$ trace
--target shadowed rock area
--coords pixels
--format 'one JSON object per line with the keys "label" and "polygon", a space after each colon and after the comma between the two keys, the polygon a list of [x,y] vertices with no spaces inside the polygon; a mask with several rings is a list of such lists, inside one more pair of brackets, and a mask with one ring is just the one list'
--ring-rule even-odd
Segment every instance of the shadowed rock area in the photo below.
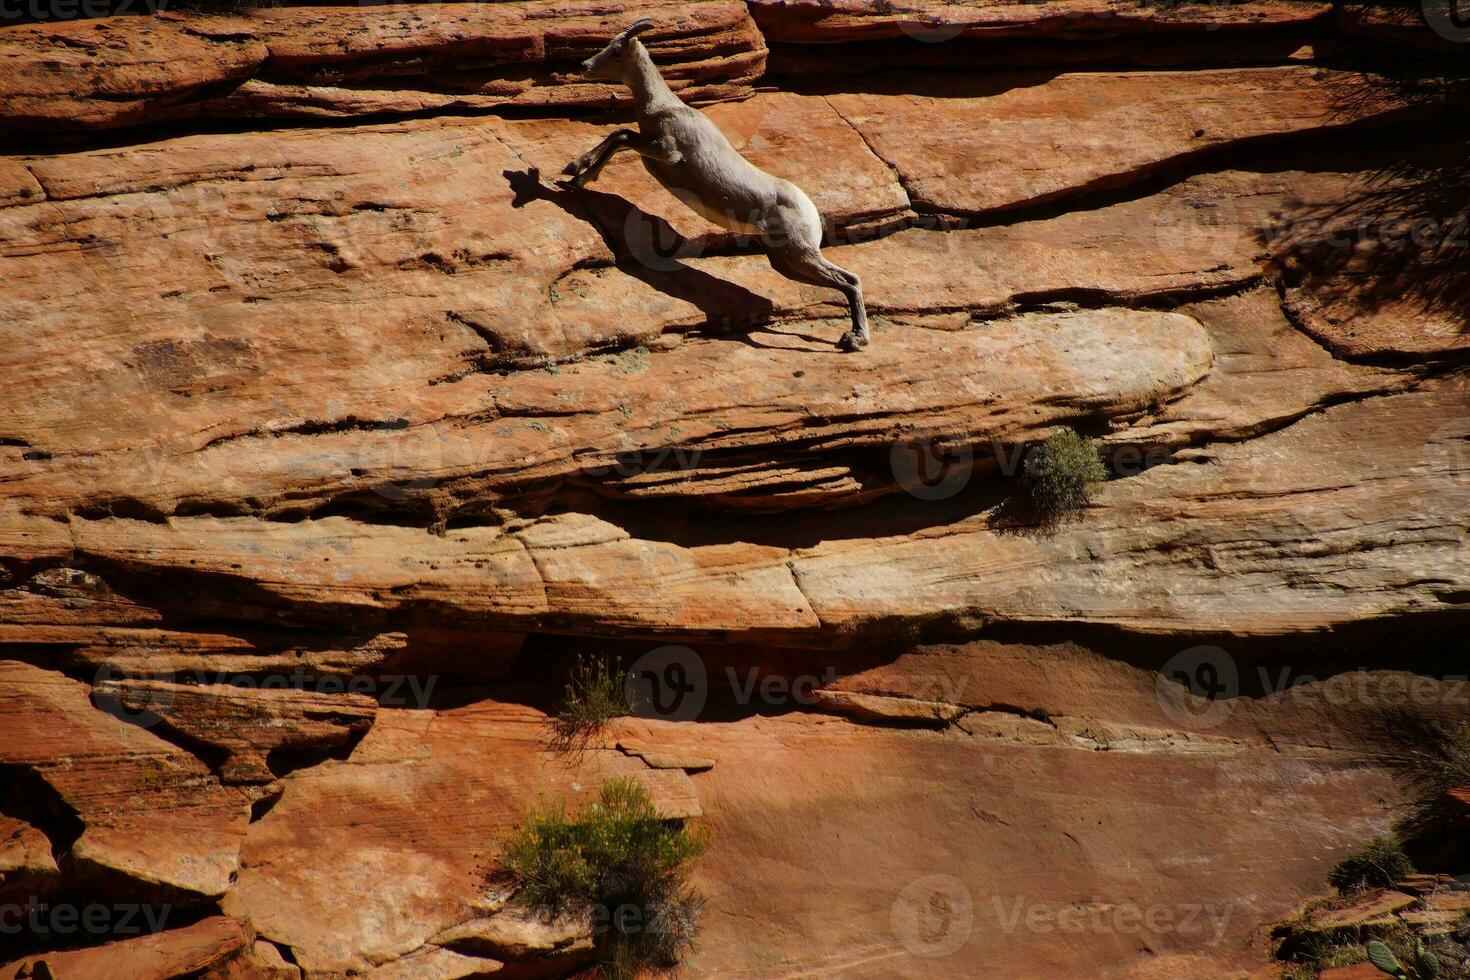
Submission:
{"label": "shadowed rock area", "polygon": [[[531,804],[591,801],[610,779],[632,778],[665,819],[697,818],[715,836],[693,879],[708,901],[687,976],[1275,978],[1271,928],[1322,889],[1325,873],[1405,812],[1399,763],[1414,730],[1470,718],[1463,640],[1470,618],[1470,426],[1464,89],[1469,51],[1410,10],[1289,0],[1212,3],[520,0],[503,3],[276,6],[234,13],[46,19],[0,26],[0,380],[0,903],[41,925],[0,936],[0,977],[565,977],[588,965],[597,938],[587,917],[538,918],[497,884],[506,837]],[[579,192],[550,178],[631,116],[626,88],[576,77],[576,65],[640,15],[655,21],[643,39],[676,93],[702,108],[750,161],[805,188],[823,216],[829,258],[862,277],[874,342],[844,355],[842,297],[780,276],[753,242],[694,214],[627,153]],[[679,708],[616,719],[579,753],[554,752],[547,723],[578,654],[684,673]],[[1049,521],[1022,504],[1025,453],[1068,428],[1094,439],[1109,477],[1079,512]],[[92,905],[108,916],[67,931],[55,913]]]}

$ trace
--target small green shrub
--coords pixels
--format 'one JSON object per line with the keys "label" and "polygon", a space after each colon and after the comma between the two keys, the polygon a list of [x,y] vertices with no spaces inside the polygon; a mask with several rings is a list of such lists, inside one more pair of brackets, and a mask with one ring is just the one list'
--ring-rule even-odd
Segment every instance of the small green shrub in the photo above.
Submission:
{"label": "small green shrub", "polygon": [[1055,522],[1084,508],[1108,477],[1095,441],[1067,428],[1053,435],[1027,453],[1021,476],[1021,486],[1030,510],[1046,522]]}
{"label": "small green shrub", "polygon": [[692,944],[703,902],[686,881],[690,864],[707,850],[708,834],[660,819],[647,792],[633,780],[624,778],[607,781],[598,800],[572,819],[561,805],[532,809],[504,846],[504,867],[520,903],[533,908],[591,914],[601,971],[612,980],[634,976],[641,965],[673,966]]}
{"label": "small green shrub", "polygon": [[615,661],[610,665],[604,658],[593,655],[581,655],[572,668],[558,714],[551,722],[553,749],[564,752],[579,753],[606,730],[607,725],[613,718],[631,715],[633,710],[619,661]]}
{"label": "small green shrub", "polygon": [[1393,837],[1379,837],[1370,842],[1364,849],[1343,860],[1328,873],[1328,880],[1340,893],[1345,895],[1371,887],[1391,887],[1399,880],[1415,871],[1413,864],[1405,853],[1399,841]]}

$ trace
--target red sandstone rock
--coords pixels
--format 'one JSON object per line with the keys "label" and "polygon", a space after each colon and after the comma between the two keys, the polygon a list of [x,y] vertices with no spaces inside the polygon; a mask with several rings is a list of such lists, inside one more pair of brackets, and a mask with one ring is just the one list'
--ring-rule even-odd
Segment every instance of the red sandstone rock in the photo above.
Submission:
{"label": "red sandstone rock", "polygon": [[1434,202],[1440,185],[1455,180],[1455,170],[1428,167],[1401,181],[1387,179],[1363,187],[1333,207],[1301,208],[1292,224],[1272,246],[1273,259],[1286,276],[1285,307],[1299,328],[1344,359],[1392,363],[1414,363],[1462,357],[1470,347],[1470,332],[1465,327],[1465,288],[1455,257],[1470,244],[1470,226],[1454,204]]}
{"label": "red sandstone rock", "polygon": [[[0,888],[217,903],[231,916],[96,950],[41,955],[93,976],[103,956],[138,975],[457,977],[570,970],[589,945],[579,922],[542,928],[486,883],[507,830],[538,797],[578,802],[615,774],[640,780],[666,818],[701,817],[716,833],[698,881],[712,902],[690,968],[711,975],[973,976],[978,961],[997,976],[1242,977],[1266,961],[1260,929],[1319,888],[1327,867],[1387,827],[1395,808],[1382,711],[1412,690],[1416,718],[1449,721],[1464,709],[1418,660],[1459,627],[1466,591],[1467,390],[1447,369],[1463,347],[1377,259],[1306,252],[1288,230],[1364,200],[1382,160],[1369,149],[1261,155],[1351,121],[1394,122],[1361,74],[1287,66],[1316,56],[1325,3],[927,5],[923,32],[960,30],[954,45],[919,44],[901,7],[756,3],[755,13],[783,42],[872,37],[871,47],[827,46],[855,69],[917,47],[960,75],[815,82],[712,107],[709,113],[753,162],[806,186],[838,238],[877,236],[828,251],[864,276],[877,341],[856,358],[830,349],[843,327],[834,294],[781,279],[737,240],[692,216],[627,156],[581,195],[539,184],[616,122],[482,117],[180,136],[0,159],[0,379],[0,648],[15,657],[0,682],[0,762],[15,785],[50,787],[77,822],[0,810]],[[634,14],[608,5],[516,4],[265,9],[244,19],[157,18],[6,29],[1,35],[0,126],[92,129],[194,117],[307,117],[511,107],[550,116],[619,102],[623,89],[556,78]],[[697,723],[621,719],[579,760],[549,755],[535,690],[571,652],[641,653],[674,639],[697,647],[715,691]],[[1066,425],[1095,431],[1108,451],[1172,451],[1113,479],[1078,519],[1039,534],[1006,510],[1010,484],[995,459]],[[686,98],[748,97],[765,49],[742,5],[654,5],[653,51]],[[1220,703],[1186,692],[1151,669],[1184,649],[1217,642],[1239,670],[1278,666],[1297,686]],[[421,710],[218,682],[298,672],[332,678],[402,671],[449,688]],[[954,493],[924,498],[894,452],[930,441],[973,454]],[[1087,74],[980,73],[964,62],[999,36],[1018,64],[1045,50],[1109,66]],[[232,778],[268,780],[270,750],[344,744],[377,715],[348,757],[300,767],[266,786],[222,787],[204,757]],[[748,664],[774,680],[811,673],[816,703],[755,703],[721,667]],[[1404,671],[1355,671],[1375,629],[1416,638]],[[1115,63],[1245,57],[1277,68],[1119,73]],[[983,227],[916,219],[914,208],[986,215]],[[1132,910],[1167,910],[1168,928],[1122,928]],[[1031,628],[1072,642],[1017,642]]]}
{"label": "red sandstone rock", "polygon": [[[1454,12],[1457,8],[1446,0],[1425,0],[1423,4],[1401,7],[1383,4],[1345,3],[1336,9],[1336,25],[1343,33],[1378,43],[1398,44],[1450,55],[1464,55],[1464,28]],[[1430,22],[1432,16],[1442,30],[1451,33],[1448,37],[1434,29]]]}
{"label": "red sandstone rock", "polygon": [[1414,897],[1391,890],[1386,890],[1361,896],[1345,906],[1312,915],[1303,922],[1301,927],[1305,930],[1314,932],[1333,933],[1343,930],[1364,931],[1394,926],[1398,920],[1396,914],[1412,907],[1417,901]]}
{"label": "red sandstone rock", "polygon": [[39,184],[24,163],[13,158],[0,158],[0,206],[27,202],[42,199],[43,193]]}
{"label": "red sandstone rock", "polygon": [[1449,790],[1447,795],[1453,806],[1457,807],[1465,821],[1470,824],[1470,787]]}
{"label": "red sandstone rock", "polygon": [[[569,474],[574,455],[601,485],[627,480],[628,495],[688,494],[695,487],[607,468],[627,452],[757,452],[755,462],[711,460],[701,497],[791,481],[792,462],[762,477],[776,447],[749,434],[721,438],[718,430],[775,425],[777,440],[810,435],[790,426],[792,407],[828,400],[835,410],[849,394],[841,374],[826,396],[796,363],[824,349],[779,330],[755,343],[791,349],[772,353],[717,342],[650,358],[629,355],[555,375],[517,374],[508,385],[473,368],[519,348],[569,354],[614,341],[628,329],[628,289],[639,297],[637,330],[650,339],[715,316],[759,318],[762,300],[782,316],[821,311],[829,296],[782,280],[758,256],[710,257],[653,276],[637,266],[568,270],[578,262],[611,261],[593,226],[554,207],[521,209],[564,237],[532,236],[505,192],[486,201],[509,212],[494,235],[472,250],[450,247],[460,231],[405,204],[387,205],[389,175],[363,185],[350,206],[329,197],[350,163],[314,164],[315,209],[342,215],[343,231],[320,239],[320,249],[290,244],[298,230],[323,226],[320,216],[274,221],[282,176],[297,169],[257,144],[260,196],[251,217],[212,234],[182,218],[200,185],[183,185],[155,231],[133,240],[174,274],[177,287],[111,284],[73,305],[72,321],[106,322],[115,301],[152,311],[156,329],[110,341],[110,368],[100,374],[84,363],[33,381],[16,362],[26,440],[51,454],[49,461],[11,446],[26,477],[15,490],[54,510],[62,503],[99,515],[117,507],[169,513],[181,505],[229,512],[246,499],[269,510],[306,509],[309,486],[319,502],[347,498],[368,509],[429,505],[427,490],[489,470],[489,483],[464,484],[471,498]],[[869,303],[899,326],[885,348],[860,362],[836,362],[842,370],[882,375],[884,355],[948,369],[932,352],[969,350],[980,361],[1022,320],[999,324],[993,343],[959,348],[943,328],[1073,290],[1103,288],[1121,305],[1176,292],[1244,284],[1258,274],[1248,230],[1269,219],[1239,210],[1220,217],[1199,202],[1250,190],[1253,202],[1331,192],[1331,181],[1212,179],[1194,181],[1159,198],[1007,228],[959,232],[913,230],[847,249],[851,265],[872,282]],[[732,354],[756,366],[775,356],[791,364],[775,377],[768,406],[721,416],[689,392],[690,415],[661,396],[669,383],[698,386],[736,408],[719,379]],[[283,293],[256,293],[251,282],[193,295],[187,277],[216,264],[176,243],[195,231],[240,258],[274,264]],[[141,172],[102,174],[100,166],[163,160],[145,153],[136,162],[109,152],[35,164],[60,197],[135,187]],[[765,498],[767,508],[830,498],[862,499],[873,480],[817,458],[812,484]],[[987,407],[945,406],[954,389],[937,391],[897,425],[1004,436],[992,423],[977,433],[972,420]],[[54,260],[16,256],[11,302],[41,309],[67,277]],[[107,419],[79,413],[70,380],[84,377],[119,408]],[[467,419],[479,419],[518,448],[516,465],[498,464]],[[403,162],[424,126],[382,132],[384,159]],[[269,383],[266,363],[332,382],[285,391]],[[869,422],[866,432],[829,430],[832,448],[893,439]],[[519,162],[499,144],[481,144],[483,174]],[[136,236],[157,201],[119,226],[105,209],[88,219]],[[337,301],[365,290],[383,316],[364,320]],[[1097,319],[1133,336],[1146,315],[1110,313]],[[1160,377],[1135,390],[1145,402],[1180,390]],[[342,274],[315,264],[331,249],[360,267]],[[106,258],[86,254],[71,281],[89,282]],[[286,312],[319,324],[305,339],[280,318]],[[429,142],[449,177],[454,140]],[[1108,409],[1083,397],[1070,410],[1134,411],[1127,399]],[[168,423],[167,405],[186,402],[191,424]],[[438,237],[442,244],[418,241],[396,221]],[[1248,414],[1230,423],[1248,432],[1262,421]],[[125,275],[132,248],[118,252],[116,273]],[[232,181],[237,199],[257,180]],[[546,285],[540,296],[525,288],[528,277]],[[720,304],[721,295],[741,296],[744,306]],[[93,214],[91,198],[74,204],[80,214]],[[182,324],[201,336],[175,340]],[[447,198],[433,210],[452,214]]]}
{"label": "red sandstone rock", "polygon": [[[1245,663],[1245,645],[1227,640],[1214,644],[1178,645],[1156,669],[1134,666],[1076,643],[1022,644],[977,640],[968,643],[919,647],[882,666],[843,677],[824,690],[825,696],[874,697],[936,703],[968,711],[959,724],[972,731],[981,712],[992,725],[1003,717],[1041,723],[1052,731],[1043,744],[1087,745],[1117,751],[1219,752],[1248,747],[1289,746],[1363,755],[1381,752],[1392,736],[1381,723],[1386,707],[1412,701],[1426,716],[1451,724],[1464,709],[1439,683],[1398,671],[1347,672],[1327,679],[1288,665],[1268,678],[1276,683],[1262,692]],[[1184,687],[1177,674],[1199,678],[1201,665],[1212,671],[1218,691],[1196,693]],[[1398,890],[1422,894],[1445,885],[1400,883]]]}
{"label": "red sandstone rock", "polygon": [[689,773],[705,771],[713,767],[715,761],[707,757],[691,753],[676,746],[667,746],[663,745],[652,747],[640,741],[629,739],[619,739],[616,747],[625,754],[638,757],[652,769],[681,769]]}
{"label": "red sandstone rock", "polygon": [[[1374,304],[1372,312],[1364,313],[1351,293],[1356,286],[1330,280],[1314,283],[1319,289],[1291,290],[1288,299],[1290,311],[1306,332],[1345,358],[1394,362],[1412,362],[1462,356],[1470,347],[1470,334],[1463,328],[1460,316],[1452,306],[1438,307],[1410,294]],[[1369,264],[1359,267],[1358,275],[1370,278],[1380,266]],[[1371,293],[1381,291],[1370,286]]]}
{"label": "red sandstone rock", "polygon": [[23,132],[105,128],[194,117],[345,116],[502,106],[605,107],[627,103],[626,89],[564,77],[639,14],[654,18],[657,28],[644,38],[677,89],[688,99],[714,101],[748,95],[764,64],[764,44],[742,4],[721,0],[676,4],[648,0],[615,6],[588,0],[555,3],[529,2],[266,8],[236,17],[205,17],[187,14],[34,24],[6,29],[0,37],[0,131]]}
{"label": "red sandstone rock", "polygon": [[0,762],[32,771],[76,814],[81,833],[60,858],[61,868],[69,885],[93,884],[144,900],[186,903],[224,894],[238,868],[238,853],[248,817],[247,800],[233,789],[222,787],[198,759],[140,728],[95,709],[88,700],[88,687],[55,672],[12,661],[0,661],[0,716],[5,719],[7,737],[0,741]]}
{"label": "red sandstone rock", "polygon": [[35,131],[59,128],[106,128],[189,114],[200,93],[242,82],[261,68],[269,53],[249,24],[233,18],[197,20],[173,14],[156,17],[118,17],[7,27],[0,36],[0,126],[9,131]]}
{"label": "red sandstone rock", "polygon": [[[469,527],[444,535],[328,517],[307,525],[246,518],[177,517],[166,526],[116,518],[75,523],[71,546],[84,553],[181,575],[194,568],[239,578],[289,607],[331,602],[345,609],[410,611],[422,603],[449,604],[481,624],[521,628],[545,621],[649,630],[690,628],[782,633],[963,610],[969,615],[1024,620],[1044,616],[1123,624],[1149,632],[1235,630],[1260,636],[1418,609],[1454,607],[1455,589],[1413,571],[1427,561],[1456,577],[1464,561],[1458,512],[1465,461],[1457,449],[1466,400],[1462,385],[1450,383],[1371,404],[1357,403],[1327,410],[1246,446],[1223,446],[1192,455],[1198,465],[1162,467],[1112,485],[1074,533],[1039,538],[1018,535],[989,510],[930,525],[912,536],[890,526],[882,509],[867,518],[870,537],[833,539],[799,549],[742,542],[684,545],[640,538],[602,517],[579,512],[550,516],[508,527]],[[1232,587],[1239,574],[1255,582],[1248,594]],[[1236,526],[1241,512],[1252,515],[1249,534]],[[1375,474],[1368,489],[1348,474]],[[1177,584],[1167,593],[1151,574]],[[1152,555],[1146,576],[1136,561]],[[1045,568],[1035,579],[1017,572]],[[1312,567],[1310,587],[1299,576]]]}
{"label": "red sandstone rock", "polygon": [[1253,0],[1225,5],[1206,3],[1181,3],[1166,6],[1132,0],[1047,0],[1043,3],[1001,0],[955,3],[942,0],[751,0],[751,10],[762,30],[772,41],[822,43],[881,38],[908,38],[937,45],[958,38],[989,37],[1067,37],[1088,39],[1140,32],[1261,31],[1325,21],[1331,15],[1331,4],[1306,0]]}
{"label": "red sandstone rock", "polygon": [[1400,107],[1358,74],[1303,67],[1206,71],[1044,75],[935,75],[910,81],[896,94],[842,94],[830,97],[831,104],[864,136],[876,153],[895,168],[916,208],[971,215],[1051,201],[1068,195],[1118,187],[1223,146],[1351,124]]}
{"label": "red sandstone rock", "polygon": [[[1464,387],[1453,385],[1385,400],[1396,411],[1390,420],[1359,404],[1325,412],[1245,446],[1222,446],[1194,457],[1204,465],[1159,467],[1111,487],[1100,499],[1108,516],[1057,541],[1008,537],[1004,529],[973,518],[909,539],[824,544],[800,553],[791,561],[794,573],[822,623],[858,622],[899,612],[902,596],[924,595],[927,608],[967,609],[972,615],[1017,620],[1059,616],[1086,620],[1111,607],[1132,630],[1183,629],[1269,634],[1293,631],[1334,608],[1352,620],[1380,601],[1394,607],[1414,589],[1407,584],[1422,561],[1456,569],[1464,559],[1460,530],[1449,514],[1421,494],[1466,465],[1448,418],[1466,406]],[[1415,501],[1412,508],[1420,533],[1393,539],[1397,557],[1361,561],[1358,549],[1388,544],[1374,533],[1372,511],[1397,509],[1394,499]],[[1152,590],[1142,568],[1167,555],[1169,587]],[[1280,552],[1259,551],[1256,544],[1290,525],[1295,543]],[[1302,559],[1324,561],[1305,582],[1285,570]],[[1227,530],[1236,506],[1251,513],[1249,534]],[[1249,593],[1200,586],[1219,575],[1219,582],[1252,581]],[[1136,600],[1127,613],[1113,605],[1121,584]],[[1016,573],[1039,562],[1050,569],[1043,582]],[[1386,572],[1397,583],[1381,591],[1367,580]],[[1436,593],[1431,604],[1453,604],[1453,592]],[[1143,566],[1123,555],[1152,556]]]}
{"label": "red sandstone rock", "polygon": [[1404,923],[1413,928],[1418,935],[1426,937],[1451,935],[1456,932],[1464,917],[1464,911],[1460,909],[1425,909],[1427,910],[1401,912],[1398,917]]}
{"label": "red sandstone rock", "polygon": [[[902,70],[974,72],[979,65],[987,72],[1039,68],[1078,70],[1090,67],[1113,71],[1123,67],[1196,69],[1210,66],[1308,63],[1328,60],[1353,44],[1343,37],[1322,34],[1311,19],[1271,32],[1246,34],[1222,29],[1171,33],[1165,39],[1148,32],[1091,35],[1084,37],[1012,36],[988,34],[964,35],[939,43],[927,43],[915,32],[874,40],[825,44],[820,42],[796,44],[774,42],[766,61],[766,81],[800,85],[811,79],[832,86],[835,80]],[[843,88],[859,89],[865,86],[851,81]]]}
{"label": "red sandstone rock", "polygon": [[32,896],[48,895],[53,892],[59,879],[59,869],[51,850],[50,841],[40,830],[24,821],[0,815],[0,904],[24,903]]}
{"label": "red sandstone rock", "polygon": [[[511,931],[496,925],[494,950],[467,937],[476,929],[440,936],[460,924],[500,910],[504,900],[485,907],[489,873],[506,834],[528,806],[539,799],[593,799],[605,778],[621,775],[639,779],[668,816],[695,816],[689,777],[677,770],[654,770],[614,750],[595,747],[576,760],[548,752],[543,715],[536,711],[483,702],[443,712],[383,708],[373,729],[345,761],[332,761],[288,775],[281,800],[250,830],[239,879],[222,903],[227,913],[249,919],[264,937],[289,946],[306,973],[342,971],[406,957],[425,945],[453,945],[452,952],[497,961],[508,955]],[[560,939],[539,952],[522,943],[519,956],[548,956],[568,952]]]}
{"label": "red sandstone rock", "polygon": [[585,917],[565,916],[553,917],[547,914],[512,906],[490,916],[468,920],[451,927],[435,936],[432,941],[434,945],[479,956],[514,962],[549,958],[580,959],[592,952],[592,925]]}
{"label": "red sandstone rock", "polygon": [[[827,970],[841,975],[970,977],[982,956],[1000,977],[1091,976],[1107,969],[1142,971],[1150,960],[1160,976],[1235,976],[1266,958],[1251,949],[1252,924],[1285,912],[1314,886],[1334,858],[1354,848],[1388,819],[1361,796],[1349,803],[1342,794],[1377,781],[1351,769],[1336,770],[1320,784],[1300,777],[1316,766],[1295,753],[1222,751],[1212,755],[1110,752],[971,737],[954,728],[947,733],[862,727],[840,719],[796,715],[694,727],[692,744],[720,761],[697,778],[715,840],[696,877],[714,897],[690,968],[721,974],[756,973],[778,956],[784,972]],[[1197,858],[1202,851],[1239,846],[1254,856],[1231,867],[1228,876]],[[1131,925],[1133,908],[1171,908],[1170,929]],[[1148,868],[1128,867],[1118,856],[1147,853]],[[1181,926],[1181,908],[1188,903],[1202,920]],[[798,881],[813,866],[828,873]]]}
{"label": "red sandstone rock", "polygon": [[286,687],[291,678],[277,675],[264,687],[223,684],[181,684],[157,680],[106,680],[95,685],[94,695],[101,703],[116,705],[129,712],[158,716],[167,728],[191,741],[224,752],[228,756],[217,769],[224,783],[267,783],[275,778],[266,756],[278,750],[324,752],[341,747],[371,728],[378,702],[362,693],[323,693]]}
{"label": "red sandstone rock", "polygon": [[[198,977],[202,980],[248,980],[272,976],[268,966],[255,958],[252,945],[253,934],[246,922],[215,915],[188,926],[89,948],[33,955],[0,967],[0,974],[8,978],[21,975],[69,980],[74,977],[104,980],[176,980]],[[40,972],[42,962],[49,973]]]}
{"label": "red sandstone rock", "polygon": [[827,710],[861,720],[887,723],[941,726],[954,722],[964,714],[966,709],[960,706],[932,700],[823,689],[815,692],[818,704]]}
{"label": "red sandstone rock", "polygon": [[1364,962],[1352,966],[1335,968],[1325,971],[1319,975],[1319,980],[1379,980],[1386,975],[1370,963]]}
{"label": "red sandstone rock", "polygon": [[217,675],[246,680],[253,677],[302,675],[309,678],[351,678],[371,675],[393,654],[405,648],[404,634],[386,634],[370,638],[316,636],[310,648],[291,643],[293,638],[266,633],[248,636],[138,629],[30,626],[23,635],[16,630],[9,635],[17,642],[52,643],[70,648],[65,660],[67,664],[94,674],[100,683],[122,676],[155,676],[162,678],[188,673],[195,679]]}

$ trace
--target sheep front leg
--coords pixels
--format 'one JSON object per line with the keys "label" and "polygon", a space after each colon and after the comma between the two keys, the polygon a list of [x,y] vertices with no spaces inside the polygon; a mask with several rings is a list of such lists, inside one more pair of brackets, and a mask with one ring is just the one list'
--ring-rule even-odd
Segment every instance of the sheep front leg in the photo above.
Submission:
{"label": "sheep front leg", "polygon": [[602,169],[613,155],[624,149],[636,149],[643,138],[633,129],[622,128],[613,132],[596,146],[569,164],[561,172],[568,177],[567,183],[574,187],[580,188],[597,179]]}

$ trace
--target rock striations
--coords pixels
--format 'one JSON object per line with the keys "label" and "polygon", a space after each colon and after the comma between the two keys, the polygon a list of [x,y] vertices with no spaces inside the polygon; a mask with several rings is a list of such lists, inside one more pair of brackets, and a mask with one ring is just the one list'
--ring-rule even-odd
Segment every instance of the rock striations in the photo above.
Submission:
{"label": "rock striations", "polygon": [[[531,0],[523,2],[272,7],[225,16],[177,12],[0,26],[0,379],[0,927],[28,916],[25,934],[0,933],[0,976],[87,977],[563,976],[587,961],[590,923],[532,917],[489,886],[507,830],[535,800],[586,801],[611,777],[639,780],[666,817],[700,817],[715,833],[696,880],[710,901],[690,969],[708,976],[975,976],[1225,977],[1263,969],[1269,925],[1308,898],[1331,863],[1387,827],[1401,798],[1389,764],[1405,715],[1431,723],[1470,715],[1461,641],[1470,617],[1470,292],[1452,275],[1467,246],[1456,111],[1435,100],[1466,54],[1417,20],[1369,7],[1290,0],[1205,3]],[[574,66],[637,15],[665,75],[755,163],[808,189],[828,225],[833,260],[861,274],[876,331],[869,350],[844,356],[838,295],[781,278],[749,242],[692,214],[626,155],[584,192],[543,180],[628,118],[625,91],[575,78]],[[551,751],[545,721],[575,654],[683,659],[695,703],[673,717],[622,718],[578,756]],[[1111,478],[1080,515],[1051,525],[1016,504],[1024,448],[1067,427],[1096,438]],[[107,916],[71,929],[64,914],[96,906]]]}

